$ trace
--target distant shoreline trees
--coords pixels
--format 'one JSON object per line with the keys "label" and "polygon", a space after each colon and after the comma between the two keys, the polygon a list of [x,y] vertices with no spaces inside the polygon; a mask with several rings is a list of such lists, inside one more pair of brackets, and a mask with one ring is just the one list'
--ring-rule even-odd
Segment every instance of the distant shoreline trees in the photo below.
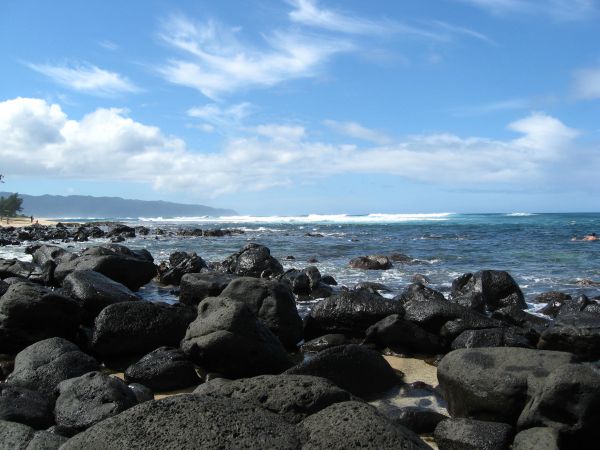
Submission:
{"label": "distant shoreline trees", "polygon": [[6,197],[0,197],[0,217],[14,217],[23,210],[22,206],[23,200],[22,198],[18,197],[18,193],[14,193]]}

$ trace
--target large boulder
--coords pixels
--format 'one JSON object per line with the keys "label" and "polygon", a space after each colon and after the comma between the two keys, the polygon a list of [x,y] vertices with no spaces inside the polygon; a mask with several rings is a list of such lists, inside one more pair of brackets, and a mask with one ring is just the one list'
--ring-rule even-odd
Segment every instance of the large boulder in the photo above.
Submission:
{"label": "large boulder", "polygon": [[386,270],[392,268],[392,262],[387,256],[383,255],[370,255],[366,256],[360,256],[352,259],[349,263],[349,267],[351,268],[369,270]]}
{"label": "large boulder", "polygon": [[28,281],[35,283],[43,284],[48,281],[48,274],[43,271],[41,267],[33,263],[14,259],[4,259],[0,258],[0,279],[4,279],[12,277],[16,277]]}
{"label": "large boulder", "polygon": [[570,448],[587,448],[584,444],[593,442],[597,445],[600,438],[600,431],[598,424],[600,417],[600,368],[587,364],[571,364],[558,367],[546,378],[542,386],[538,388],[523,410],[518,421],[519,427],[523,429],[540,426],[553,428],[559,431],[565,440],[570,443]]}
{"label": "large boulder", "polygon": [[9,353],[13,354],[38,341],[55,336],[74,339],[80,323],[80,307],[76,302],[49,289],[36,284],[25,282],[18,282],[10,285],[6,292],[0,299],[0,353]]}
{"label": "large boulder", "polygon": [[558,430],[552,428],[542,427],[529,428],[518,433],[515,437],[512,448],[514,450],[538,450],[542,449],[547,450],[560,450],[559,440],[560,438]]}
{"label": "large boulder", "polygon": [[452,418],[440,422],[436,428],[434,434],[436,442],[440,450],[508,450],[513,439],[515,432],[514,427],[508,424],[460,418]]}
{"label": "large boulder", "polygon": [[63,381],[58,386],[56,390],[57,399],[54,412],[57,426],[57,431],[61,434],[68,436],[74,435],[107,418],[115,415],[137,404],[136,396],[126,383],[119,379],[100,372],[90,372],[81,376]]}
{"label": "large boulder", "polygon": [[368,327],[390,315],[395,314],[404,315],[404,309],[400,302],[386,299],[370,291],[362,289],[354,291],[345,291],[320,301],[315,305],[305,320],[305,339],[311,339],[325,334],[338,333],[356,336],[363,336]]}
{"label": "large boulder", "polygon": [[186,304],[197,306],[204,298],[218,296],[236,276],[231,274],[225,274],[218,272],[204,272],[200,273],[189,273],[182,276],[180,284],[180,292],[179,301]]}
{"label": "large boulder", "polygon": [[201,381],[197,374],[194,366],[187,356],[179,349],[167,347],[161,347],[146,355],[133,365],[129,366],[125,372],[125,380],[129,383],[139,383],[144,385],[155,391],[169,391],[186,388],[190,386],[198,385]]}
{"label": "large boulder", "polygon": [[107,419],[70,439],[60,450],[98,449],[109,450],[161,448],[184,449],[188,448],[259,449],[300,449],[300,441],[295,427],[276,414],[265,410],[253,404],[231,398],[211,397],[188,394],[142,403],[116,416]]}
{"label": "large boulder", "polygon": [[568,351],[574,353],[583,359],[588,360],[596,360],[600,359],[600,315],[584,311],[582,312],[560,315],[550,327],[542,333],[538,345],[540,349]]}
{"label": "large boulder", "polygon": [[309,416],[335,403],[352,400],[354,396],[324,378],[302,375],[287,375],[264,375],[232,381],[221,379],[215,379],[201,385],[193,392],[196,394],[232,398],[257,404],[268,410],[281,415],[288,422],[295,424]]}
{"label": "large boulder", "polygon": [[516,327],[505,327],[501,328],[492,328],[469,330],[465,330],[452,341],[451,349],[486,347],[513,347],[536,348],[537,340],[538,335],[531,333],[524,329]]}
{"label": "large boulder", "polygon": [[396,299],[403,303],[411,301],[417,302],[418,301],[424,302],[435,301],[445,301],[445,298],[442,293],[428,287],[421,283],[412,283],[405,287],[403,291]]}
{"label": "large boulder", "polygon": [[90,270],[77,270],[68,275],[63,282],[63,289],[68,295],[76,300],[81,305],[83,312],[83,322],[88,325],[91,325],[100,312],[106,307],[112,304],[122,302],[139,300],[139,298],[129,289],[122,284],[114,281],[101,273]]}
{"label": "large boulder", "polygon": [[31,345],[16,355],[14,370],[6,380],[9,384],[35,390],[48,394],[53,394],[54,390],[59,383],[67,379],[79,376],[91,371],[98,370],[99,366],[96,360],[83,352],[74,344],[62,338],[50,338]]}
{"label": "large boulder", "polygon": [[8,421],[0,420],[0,450],[58,450],[61,445],[67,441],[67,438],[47,431],[38,431],[24,424]]}
{"label": "large boulder", "polygon": [[453,299],[481,296],[483,303],[488,310],[492,311],[502,307],[516,305],[523,309],[527,308],[522,291],[516,282],[508,272],[495,270],[483,270],[473,274],[469,273],[463,275],[452,282],[452,291],[450,297]]}
{"label": "large boulder", "polygon": [[575,355],[564,352],[545,351],[507,347],[492,348],[460,349],[448,353],[439,363],[437,374],[440,388],[448,405],[448,410],[453,417],[464,417],[515,424],[528,399],[528,390],[533,391],[556,368],[576,361]]}
{"label": "large boulder", "polygon": [[90,347],[96,352],[104,357],[118,357],[130,355],[143,355],[162,346],[178,347],[180,342],[184,335],[188,326],[196,316],[196,312],[192,307],[181,304],[170,305],[157,302],[138,301],[117,303],[104,308],[96,318]]}
{"label": "large boulder", "polygon": [[156,275],[156,267],[150,254],[145,251],[133,251],[118,245],[109,245],[98,247],[93,247],[85,251],[78,257],[69,261],[63,261],[59,263],[54,271],[54,279],[60,283],[67,275],[76,270],[92,270],[101,273],[109,278],[126,286],[134,292],[147,283]]}
{"label": "large boulder", "polygon": [[388,347],[398,350],[412,351],[418,353],[435,354],[443,351],[444,347],[438,336],[428,332],[417,325],[402,318],[396,314],[384,318],[367,329],[365,342],[374,344],[383,348]]}
{"label": "large boulder", "polygon": [[219,373],[227,377],[236,378],[249,377],[264,374],[273,374],[280,373],[291,366],[291,361],[279,339],[259,320],[254,312],[248,305],[225,297],[208,297],[200,303],[196,320],[191,323],[180,346],[191,358],[194,362],[207,371]]}
{"label": "large boulder", "polygon": [[387,390],[401,383],[400,379],[386,360],[377,352],[361,345],[348,345],[329,348],[321,352],[286,371],[286,374],[295,375],[307,375],[327,378],[338,386],[360,397],[369,397]]}
{"label": "large boulder", "polygon": [[44,429],[50,426],[54,423],[53,410],[53,399],[46,395],[37,391],[18,386],[14,386],[9,384],[0,384],[0,420],[3,420],[22,423],[36,429]]}
{"label": "large boulder", "polygon": [[169,256],[169,265],[166,267],[163,266],[159,267],[159,280],[162,284],[173,285],[179,285],[182,277],[186,274],[193,273],[198,273],[202,270],[208,267],[205,261],[194,252],[188,253],[180,251],[176,251]]}
{"label": "large boulder", "polygon": [[303,331],[302,320],[298,313],[295,300],[292,292],[287,284],[280,281],[259,279],[247,277],[234,278],[222,292],[221,296],[242,302],[248,306],[258,317],[280,340],[288,348],[294,348],[303,339]]}
{"label": "large boulder", "polygon": [[259,244],[249,243],[239,251],[229,256],[222,264],[223,269],[228,273],[234,274],[240,276],[263,277],[268,277],[280,275],[283,271],[283,267],[279,261],[270,255],[270,251],[267,247]]}
{"label": "large boulder", "polygon": [[407,450],[430,449],[418,436],[411,431],[399,425],[394,424],[369,404],[355,401],[336,403],[305,419],[299,426],[304,433],[306,442],[301,448],[306,450],[327,449],[331,450],[362,449],[384,450],[399,449]]}

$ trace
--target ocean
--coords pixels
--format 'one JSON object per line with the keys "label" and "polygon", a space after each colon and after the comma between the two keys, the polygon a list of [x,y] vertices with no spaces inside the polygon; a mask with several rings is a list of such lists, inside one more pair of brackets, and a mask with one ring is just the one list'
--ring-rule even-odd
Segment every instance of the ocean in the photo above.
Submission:
{"label": "ocean", "polygon": [[[363,281],[382,283],[390,289],[388,297],[399,293],[415,274],[425,275],[431,282],[430,286],[447,294],[453,279],[464,273],[485,269],[507,270],[521,287],[532,310],[539,308],[532,300],[541,292],[557,290],[572,294],[600,295],[600,241],[586,242],[571,239],[593,232],[600,233],[600,213],[542,214],[517,213],[507,214],[464,214],[440,213],[432,214],[308,215],[304,216],[242,216],[220,217],[111,219],[135,226],[139,225],[171,231],[183,228],[221,229],[234,228],[244,230],[244,234],[221,237],[154,236],[152,232],[147,236],[139,236],[122,243],[131,248],[147,248],[158,262],[168,259],[169,254],[176,250],[195,252],[207,261],[221,261],[250,241],[266,245],[285,268],[303,268],[309,265],[316,265],[322,274],[332,275],[340,285],[350,286]],[[360,255],[402,253],[414,259],[410,264],[394,263],[393,268],[383,271],[367,271],[348,268],[348,261]],[[140,290],[140,295],[150,300],[177,301],[171,289],[152,284]],[[22,247],[0,247],[0,257],[29,258]],[[65,244],[76,249],[95,244],[88,242]],[[311,304],[303,304],[301,309],[305,312]],[[61,219],[65,221],[82,221],[82,219]],[[317,263],[308,263],[309,259],[317,259]],[[107,239],[97,239],[99,244]]]}

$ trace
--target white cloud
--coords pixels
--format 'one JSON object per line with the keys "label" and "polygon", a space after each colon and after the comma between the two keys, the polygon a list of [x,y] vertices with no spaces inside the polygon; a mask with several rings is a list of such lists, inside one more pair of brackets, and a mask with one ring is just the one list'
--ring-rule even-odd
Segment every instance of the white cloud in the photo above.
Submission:
{"label": "white cloud", "polygon": [[139,92],[140,89],[120,74],[101,69],[93,65],[85,64],[70,66],[62,65],[28,64],[28,67],[50,78],[55,82],[73,90],[98,95],[112,95],[120,93],[128,93]]}
{"label": "white cloud", "polygon": [[208,104],[191,108],[187,111],[187,115],[191,117],[200,119],[213,127],[211,131],[216,127],[222,128],[239,127],[243,119],[251,113],[253,106],[247,101],[227,107],[221,107],[219,104],[213,103]]}
{"label": "white cloud", "polygon": [[[164,134],[159,128],[136,122],[119,109],[97,109],[79,120],[69,119],[58,105],[52,105],[41,99],[15,98],[0,103],[0,159],[3,173],[18,175],[109,181],[115,180],[148,183],[158,189],[194,191],[200,199],[234,192],[259,190],[342,174],[382,174],[455,187],[523,186],[541,182],[549,171],[560,170],[563,178],[568,176],[568,167],[574,156],[576,132],[555,118],[541,113],[533,114],[510,124],[508,128],[520,134],[514,139],[501,140],[441,134],[411,136],[387,145],[363,148],[353,145],[336,145],[310,140],[303,126],[268,124],[253,128],[254,135],[228,140],[220,152],[204,153],[189,149],[181,139]],[[586,160],[586,168],[596,172],[600,166],[597,155]]]}
{"label": "white cloud", "polygon": [[573,91],[574,95],[577,99],[588,100],[600,99],[600,67],[594,68],[583,69],[575,72],[574,77]]}
{"label": "white cloud", "polygon": [[389,144],[391,143],[391,139],[384,133],[380,131],[367,128],[356,122],[342,122],[331,120],[325,120],[323,123],[331,129],[342,135],[347,136],[382,145]]}
{"label": "white cloud", "polygon": [[194,23],[183,16],[173,16],[164,23],[160,36],[164,42],[189,55],[188,59],[173,59],[158,69],[165,79],[171,82],[197,89],[209,98],[217,99],[222,95],[250,87],[264,87],[273,86],[288,80],[316,76],[321,66],[335,54],[350,50],[351,46],[348,42],[337,39],[317,37],[291,32],[276,31],[262,36],[264,43],[263,48],[257,48],[238,40],[235,29],[229,29],[212,21],[201,24]]}
{"label": "white cloud", "polygon": [[521,14],[541,16],[548,16],[554,19],[562,21],[577,20],[588,20],[598,13],[598,5],[596,0],[457,0],[464,3],[468,3],[485,10],[491,14],[502,15],[508,15]]}

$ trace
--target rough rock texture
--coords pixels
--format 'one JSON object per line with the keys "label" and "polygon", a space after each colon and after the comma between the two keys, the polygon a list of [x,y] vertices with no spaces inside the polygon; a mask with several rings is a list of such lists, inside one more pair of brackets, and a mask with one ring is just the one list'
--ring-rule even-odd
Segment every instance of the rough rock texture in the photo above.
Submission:
{"label": "rough rock texture", "polygon": [[53,245],[40,245],[32,254],[32,262],[37,265],[42,266],[50,262],[54,263],[55,265],[63,261],[67,261],[75,258],[76,255],[61,247]]}
{"label": "rough rock texture", "polygon": [[34,434],[32,438],[29,442],[25,450],[58,450],[62,444],[68,441],[68,438],[51,432],[45,431],[39,431]]}
{"label": "rough rock texture", "polygon": [[18,282],[10,285],[7,291],[0,299],[0,353],[9,353],[13,354],[38,341],[48,338],[57,336],[70,339],[74,338],[80,322],[80,307],[74,300],[67,298],[39,285],[26,282]]}
{"label": "rough rock texture", "polygon": [[455,280],[452,285],[451,298],[481,295],[486,308],[491,311],[505,306],[516,305],[523,309],[527,307],[521,290],[516,282],[508,272],[495,270],[484,270],[471,274],[465,274]]}
{"label": "rough rock texture", "polygon": [[347,345],[330,348],[319,353],[312,358],[301,363],[286,371],[286,374],[299,375],[309,375],[326,378],[342,388],[360,397],[366,397],[383,392],[402,382],[389,364],[379,353],[360,345]]}
{"label": "rough rock texture", "polygon": [[80,256],[72,260],[60,262],[54,271],[54,277],[57,282],[62,282],[68,274],[76,270],[92,270],[100,273],[126,286],[133,291],[148,283],[156,274],[156,267],[150,254],[145,250],[133,251],[122,245],[109,245],[89,248]]}
{"label": "rough rock texture", "polygon": [[68,275],[63,282],[63,288],[68,295],[78,301],[82,308],[83,312],[83,322],[91,325],[99,313],[106,307],[114,303],[139,300],[139,298],[129,289],[122,284],[114,281],[101,273],[89,270],[77,270]]}
{"label": "rough rock texture", "polygon": [[411,301],[424,301],[424,302],[437,300],[440,301],[445,301],[443,294],[428,287],[421,283],[413,283],[404,288],[403,292],[396,298],[403,303]]}
{"label": "rough rock texture", "polygon": [[53,394],[54,390],[59,383],[67,379],[79,376],[91,371],[98,370],[99,366],[96,360],[83,352],[74,344],[62,338],[50,338],[31,345],[16,355],[14,370],[6,381],[13,385],[20,386],[39,391],[48,395]]}
{"label": "rough rock texture", "polygon": [[250,307],[238,301],[219,296],[206,298],[198,307],[198,316],[190,325],[180,346],[197,365],[210,372],[216,372],[228,377],[237,378],[280,373],[291,366],[291,361],[279,339],[260,321]]}
{"label": "rough rock texture", "polygon": [[348,401],[353,398],[351,394],[323,378],[303,375],[287,375],[265,375],[232,381],[221,379],[215,379],[199,386],[193,393],[201,395],[218,396],[239,399],[245,402],[252,402],[268,410],[281,415],[287,421],[294,424],[319,411],[335,403]]}
{"label": "rough rock texture", "polygon": [[424,330],[414,323],[407,321],[396,315],[391,315],[378,322],[367,329],[365,342],[369,343],[373,343],[380,347],[389,347],[395,349],[401,349],[421,353],[426,353],[433,354],[441,352],[444,347],[439,337]]}
{"label": "rough rock texture", "polygon": [[418,434],[432,434],[439,423],[449,417],[429,408],[416,406],[407,406],[400,408],[394,408],[393,412],[389,411],[384,413],[387,417],[395,423],[401,425]]}
{"label": "rough rock texture", "polygon": [[358,449],[368,449],[379,450],[394,449],[409,450],[430,448],[419,437],[409,430],[393,423],[368,404],[354,401],[337,403],[328,407],[304,420],[299,426],[304,432],[306,441],[302,450],[323,449],[335,450]]}
{"label": "rough rock texture", "polygon": [[514,438],[512,450],[560,450],[559,441],[559,435],[558,431],[552,428],[540,427],[535,427],[519,432]]}
{"label": "rough rock texture", "polygon": [[304,331],[305,339],[312,339],[326,334],[339,333],[357,336],[363,336],[367,328],[382,319],[393,314],[403,315],[404,309],[398,301],[389,300],[367,290],[358,290],[356,291],[345,291],[322,300],[315,305],[305,320],[305,327]]}
{"label": "rough rock texture", "polygon": [[[180,251],[176,251],[169,256],[169,266],[165,268],[162,264],[159,268],[159,281],[163,284],[179,285],[182,278],[185,274],[194,273],[198,273],[202,270],[208,267],[205,261],[194,252],[188,253]],[[162,267],[165,270],[161,270]]]}
{"label": "rough rock texture", "polygon": [[568,351],[574,353],[583,359],[588,360],[595,360],[600,359],[600,315],[588,312],[578,312],[559,316],[554,323],[547,330],[542,333],[537,347],[541,349]]}
{"label": "rough rock texture", "polygon": [[513,427],[507,424],[495,422],[490,422],[468,419],[454,418],[441,421],[435,429],[434,436],[440,450],[508,450],[512,441],[515,432]]}
{"label": "rough rock texture", "polygon": [[17,386],[13,386],[9,384],[0,384],[0,420],[16,422],[24,424],[36,429],[43,429],[49,427],[54,423],[53,410],[53,399],[37,391]]}
{"label": "rough rock texture", "polygon": [[225,274],[218,272],[203,272],[201,273],[190,273],[182,276],[180,284],[180,294],[179,301],[183,303],[196,306],[205,298],[219,295],[235,277],[235,275],[229,274]]}
{"label": "rough rock texture", "polygon": [[391,268],[392,264],[390,260],[387,256],[383,255],[369,255],[367,256],[362,256],[352,259],[349,263],[349,267],[357,269],[374,270],[386,270]]}
{"label": "rough rock texture", "polygon": [[598,425],[600,418],[600,368],[587,364],[572,364],[559,367],[548,376],[541,387],[536,390],[519,417],[518,425],[522,429],[541,426],[557,429],[573,446],[588,442],[597,442],[600,437],[600,430]]}
{"label": "rough rock texture", "polygon": [[180,342],[184,335],[189,324],[197,316],[194,308],[181,304],[170,305],[163,303],[140,301],[138,302],[126,302],[113,304],[103,309],[96,319],[91,344],[92,349],[104,357],[115,357],[127,355],[143,355],[162,346],[178,347]]}
{"label": "rough rock texture", "polygon": [[0,420],[0,450],[6,450],[25,449],[33,437],[35,430],[29,426],[14,422]]}
{"label": "rough rock texture", "polygon": [[318,352],[326,349],[332,347],[352,343],[342,334],[327,334],[311,340],[304,343],[301,347],[301,352]]}
{"label": "rough rock texture", "polygon": [[69,379],[60,383],[56,390],[57,397],[55,409],[55,417],[58,431],[62,434],[68,436],[78,433],[107,418],[115,415],[137,404],[137,398],[127,384],[118,378],[98,372],[90,372],[79,377]]}
{"label": "rough rock texture", "polygon": [[70,439],[60,450],[79,450],[83,448],[93,450],[109,450],[161,448],[185,449],[189,448],[226,449],[240,448],[249,449],[300,449],[300,444],[295,427],[277,415],[254,405],[236,399],[201,396],[189,394],[175,396],[156,401],[145,402],[93,426],[84,432]]}
{"label": "rough rock texture", "polygon": [[246,277],[240,277],[230,282],[226,288],[222,291],[221,296],[242,302],[248,306],[258,317],[280,340],[288,348],[294,348],[303,338],[302,320],[298,313],[295,300],[292,292],[287,284],[283,282]]}
{"label": "rough rock texture", "polygon": [[270,250],[265,246],[253,243],[249,243],[239,251],[228,257],[222,264],[223,267],[226,272],[241,276],[262,277],[268,277],[280,275],[284,271],[281,263],[270,254]]}
{"label": "rough rock texture", "polygon": [[125,380],[129,383],[140,383],[155,391],[170,391],[185,388],[191,386],[198,385],[201,381],[197,374],[194,366],[182,350],[173,348],[165,347],[161,347],[146,355],[136,363],[128,367],[125,373]]}
{"label": "rough rock texture", "polygon": [[0,258],[0,279],[4,279],[14,277],[20,278],[24,281],[29,281],[35,283],[44,283],[48,281],[48,273],[45,273],[40,266],[30,262],[21,261],[16,259],[4,259]]}
{"label": "rough rock texture", "polygon": [[512,347],[535,348],[537,343],[537,335],[530,333],[523,329],[516,327],[507,327],[503,328],[493,328],[473,330],[466,330],[459,335],[451,344],[451,349],[466,348],[489,347]]}
{"label": "rough rock texture", "polygon": [[453,417],[470,417],[482,420],[489,420],[515,424],[528,399],[527,389],[534,389],[542,383],[546,376],[559,366],[574,362],[576,358],[571,353],[533,350],[522,348],[501,347],[495,348],[461,349],[450,352],[439,363],[437,373],[441,391],[448,404],[448,410]]}

